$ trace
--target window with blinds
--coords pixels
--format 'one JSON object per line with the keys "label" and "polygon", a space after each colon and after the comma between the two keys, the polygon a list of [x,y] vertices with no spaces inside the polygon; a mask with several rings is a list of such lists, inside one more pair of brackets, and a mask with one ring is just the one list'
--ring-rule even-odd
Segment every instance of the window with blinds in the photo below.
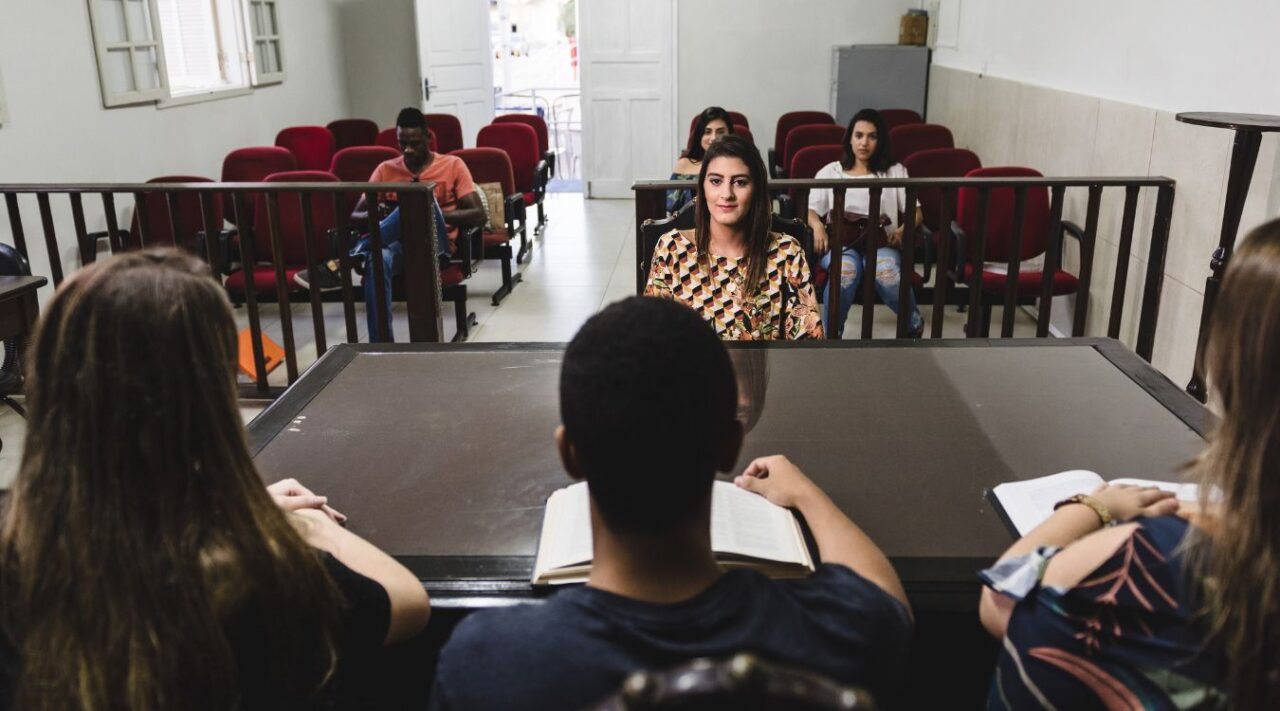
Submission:
{"label": "window with blinds", "polygon": [[248,86],[247,60],[242,33],[236,29],[242,27],[240,3],[236,0],[156,0],[164,48],[170,97]]}

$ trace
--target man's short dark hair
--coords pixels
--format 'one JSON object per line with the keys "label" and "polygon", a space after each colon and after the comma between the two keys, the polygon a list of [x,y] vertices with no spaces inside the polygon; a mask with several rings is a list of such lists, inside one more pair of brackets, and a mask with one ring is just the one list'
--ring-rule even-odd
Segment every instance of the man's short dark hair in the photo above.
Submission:
{"label": "man's short dark hair", "polygon": [[602,518],[614,530],[659,533],[690,519],[706,500],[727,438],[733,435],[737,403],[737,386],[728,353],[710,326],[692,309],[668,300],[649,297],[633,297],[610,305],[585,323],[566,349],[561,371],[560,400],[562,422]]}
{"label": "man's short dark hair", "polygon": [[396,121],[396,127],[406,129],[414,128],[421,129],[425,132],[427,127],[424,115],[419,109],[411,107],[406,107],[399,112]]}

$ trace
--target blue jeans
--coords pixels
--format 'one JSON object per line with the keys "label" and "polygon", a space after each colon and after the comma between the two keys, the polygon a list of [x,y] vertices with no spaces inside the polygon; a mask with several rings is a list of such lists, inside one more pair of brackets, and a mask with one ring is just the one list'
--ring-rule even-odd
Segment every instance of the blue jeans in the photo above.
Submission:
{"label": "blue jeans", "polygon": [[[378,331],[378,315],[375,304],[389,314],[392,301],[392,278],[403,271],[403,244],[401,240],[400,218],[398,207],[379,223],[383,245],[382,254],[385,280],[382,300],[378,299],[376,293],[371,243],[367,235],[363,236],[351,250],[351,256],[365,258],[365,273],[363,277],[364,296],[369,339],[369,343],[380,342]],[[449,246],[446,223],[438,203],[433,203],[437,238],[437,252],[442,267],[449,262]],[[394,331],[389,318],[387,340],[394,341]]]}
{"label": "blue jeans", "polygon": [[[899,292],[901,273],[901,254],[896,248],[882,247],[877,251],[876,264],[875,289],[881,300],[896,314],[900,309]],[[864,259],[859,252],[851,248],[845,248],[843,252],[840,286],[840,301],[838,313],[838,327],[834,330],[837,336],[841,335],[850,309],[857,295],[863,269]],[[910,307],[909,332],[916,333],[923,329],[923,319],[917,307],[914,292],[909,290]],[[831,253],[827,252],[819,261],[823,270],[830,270]],[[831,327],[827,322],[827,311],[824,307],[821,311],[825,331],[831,333]]]}

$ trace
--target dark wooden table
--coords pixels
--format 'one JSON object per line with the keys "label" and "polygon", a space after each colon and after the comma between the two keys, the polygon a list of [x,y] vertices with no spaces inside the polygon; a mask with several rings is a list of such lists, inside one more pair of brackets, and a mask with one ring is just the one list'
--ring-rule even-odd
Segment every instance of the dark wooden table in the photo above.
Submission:
{"label": "dark wooden table", "polygon": [[1280,131],[1280,116],[1221,112],[1187,112],[1176,114],[1176,120],[1191,124],[1235,130],[1219,245],[1212,254],[1210,262],[1211,273],[1206,282],[1193,374],[1186,390],[1203,403],[1207,395],[1201,361],[1212,313],[1222,276],[1233,250],[1263,133]]}
{"label": "dark wooden table", "polygon": [[26,337],[32,332],[39,312],[37,290],[47,284],[48,280],[44,277],[26,276],[0,276],[0,341],[15,337]]}
{"label": "dark wooden table", "polygon": [[[748,436],[739,466],[755,456],[783,452],[799,464],[891,557],[917,607],[973,610],[979,588],[975,573],[1010,544],[1010,535],[984,496],[987,489],[1001,482],[1083,467],[1112,477],[1164,478],[1201,448],[1212,417],[1207,410],[1118,342],[1104,339],[966,340],[951,341],[835,341],[731,347],[735,359],[746,359],[765,375],[752,391],[759,418]],[[570,481],[561,469],[551,436],[559,420],[557,386],[563,344],[336,345],[249,426],[252,449],[265,480],[295,476],[350,516],[350,528],[398,558],[423,579],[436,607],[474,608],[536,599],[543,593],[528,585],[546,497]]]}

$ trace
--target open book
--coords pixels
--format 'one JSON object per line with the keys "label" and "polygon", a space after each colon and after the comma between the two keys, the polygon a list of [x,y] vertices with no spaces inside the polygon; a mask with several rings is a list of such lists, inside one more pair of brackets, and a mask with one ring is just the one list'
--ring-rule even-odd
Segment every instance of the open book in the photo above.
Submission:
{"label": "open book", "polygon": [[[798,522],[791,512],[731,483],[715,480],[712,495],[712,547],[719,562],[727,567],[751,567],[773,577],[801,577],[814,570],[814,565]],[[593,550],[587,483],[580,482],[555,491],[547,501],[532,581],[536,584],[559,584],[585,581],[590,573]]]}
{"label": "open book", "polygon": [[[1050,516],[1056,503],[1073,495],[1090,493],[1105,482],[1097,473],[1085,470],[1070,470],[1034,479],[1000,484],[991,490],[990,497],[1007,524],[1018,537],[1023,536]],[[1192,502],[1198,501],[1198,488],[1195,484],[1155,481],[1127,478],[1111,480],[1111,484],[1124,484],[1143,487],[1152,486],[1175,493],[1179,501]]]}

